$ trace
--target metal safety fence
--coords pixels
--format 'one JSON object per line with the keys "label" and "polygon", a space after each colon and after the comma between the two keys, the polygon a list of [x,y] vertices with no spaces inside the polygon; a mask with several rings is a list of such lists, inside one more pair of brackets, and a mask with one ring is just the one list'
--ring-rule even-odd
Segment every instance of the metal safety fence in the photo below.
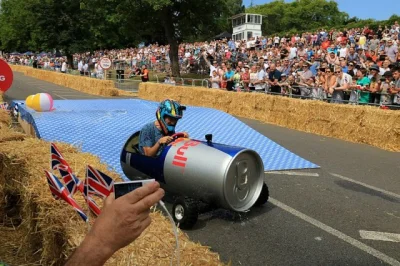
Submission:
{"label": "metal safety fence", "polygon": [[357,105],[364,105],[380,107],[384,109],[400,110],[400,105],[393,103],[396,96],[394,94],[390,94],[386,92],[379,92],[371,93],[371,96],[368,102],[361,101],[361,91],[357,90],[349,90],[337,91],[332,94],[319,87],[293,86],[280,89],[280,92],[272,91],[271,86],[264,86],[263,88],[258,90],[254,89],[245,89],[242,87],[233,88],[232,92],[240,92],[257,93],[293,98],[308,100],[315,100],[330,103],[342,104]]}
{"label": "metal safety fence", "polygon": [[[360,101],[361,92],[358,90],[349,90],[338,92],[332,94],[325,92],[323,88],[317,87],[309,87],[297,85],[282,88],[280,92],[276,92],[272,91],[270,86],[264,85],[263,89],[258,90],[254,89],[250,90],[246,90],[242,87],[234,88],[233,91],[242,92],[260,93],[285,97],[302,99],[307,100],[316,100],[331,103],[357,105],[364,105],[375,106],[387,109],[400,110],[400,105],[393,104],[395,95],[384,92],[379,92],[373,93],[373,101],[364,102]],[[72,69],[68,69],[66,74],[89,77],[90,78],[110,80],[114,82],[115,87],[122,90],[130,92],[137,93],[139,89],[139,85],[142,81],[139,76],[132,74],[133,72],[128,73],[111,71],[80,71]],[[181,78],[176,78],[172,81],[159,74],[154,74],[151,81],[156,83],[191,87],[201,87],[210,88],[210,81],[207,79]],[[40,67],[40,69],[55,72],[61,72],[60,68],[50,67]],[[18,63],[10,63],[16,65],[21,65]],[[384,97],[387,101],[381,101]],[[32,65],[24,65],[28,66]]]}

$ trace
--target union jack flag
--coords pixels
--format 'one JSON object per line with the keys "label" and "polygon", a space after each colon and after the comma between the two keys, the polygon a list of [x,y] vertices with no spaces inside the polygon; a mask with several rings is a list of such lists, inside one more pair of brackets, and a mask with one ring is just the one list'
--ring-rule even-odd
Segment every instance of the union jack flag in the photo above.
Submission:
{"label": "union jack flag", "polygon": [[114,191],[114,182],[112,178],[98,170],[95,169],[89,165],[87,165],[86,177],[87,179],[86,183],[87,183],[89,190],[87,191],[89,196],[90,195],[95,195],[100,197],[104,199],[105,198],[112,192]]}
{"label": "union jack flag", "polygon": [[8,107],[9,109],[9,106],[7,102],[2,103],[0,104],[0,108],[1,110],[5,110],[5,111],[9,112]]}
{"label": "union jack flag", "polygon": [[71,196],[57,177],[51,173],[47,171],[45,171],[50,190],[53,196],[56,200],[62,199],[66,202],[73,207],[83,220],[87,222],[88,220],[87,216],[86,215],[81,208],[77,203]]}
{"label": "union jack flag", "polygon": [[51,143],[51,166],[53,170],[57,170],[58,169],[61,175],[63,180],[66,185],[67,189],[71,195],[74,195],[77,190],[81,191],[83,194],[83,184],[73,173],[71,168],[58,149],[54,143]]}
{"label": "union jack flag", "polygon": [[[101,210],[100,209],[94,200],[90,195],[88,191],[88,185],[86,184],[87,182],[84,185],[84,191],[83,193],[87,203],[90,209],[96,216],[100,215]],[[92,190],[90,187],[89,190]]]}

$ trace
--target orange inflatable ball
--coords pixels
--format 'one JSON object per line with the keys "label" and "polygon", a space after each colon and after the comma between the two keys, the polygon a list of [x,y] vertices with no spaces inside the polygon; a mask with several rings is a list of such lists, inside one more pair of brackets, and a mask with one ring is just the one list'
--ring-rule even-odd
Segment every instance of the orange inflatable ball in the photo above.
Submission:
{"label": "orange inflatable ball", "polygon": [[30,108],[34,109],[35,111],[40,112],[52,111],[53,109],[53,99],[51,95],[47,93],[39,93],[33,96],[32,105]]}
{"label": "orange inflatable ball", "polygon": [[26,106],[32,108],[32,106],[34,95],[31,95],[27,97],[25,102]]}

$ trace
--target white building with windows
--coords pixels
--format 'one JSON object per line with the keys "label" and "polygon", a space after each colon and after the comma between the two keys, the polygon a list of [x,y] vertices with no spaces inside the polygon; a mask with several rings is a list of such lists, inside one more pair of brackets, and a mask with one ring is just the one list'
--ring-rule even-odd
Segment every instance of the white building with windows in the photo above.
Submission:
{"label": "white building with windows", "polygon": [[241,13],[231,17],[233,30],[232,37],[233,40],[245,40],[247,41],[254,37],[256,38],[257,37],[262,36],[262,32],[261,28],[262,24],[262,15],[258,14]]}

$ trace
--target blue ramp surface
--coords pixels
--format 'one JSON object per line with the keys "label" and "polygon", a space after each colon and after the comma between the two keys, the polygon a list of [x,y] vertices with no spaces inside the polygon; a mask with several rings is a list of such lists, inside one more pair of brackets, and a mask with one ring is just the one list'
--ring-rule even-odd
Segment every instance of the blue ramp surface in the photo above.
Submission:
{"label": "blue ramp surface", "polygon": [[[51,112],[37,112],[23,105],[19,105],[19,110],[22,118],[32,124],[36,131],[37,136],[47,141],[58,141],[80,146],[84,152],[89,152],[98,156],[114,170],[124,177],[120,164],[119,158],[121,150],[127,139],[135,132],[139,130],[147,123],[155,120],[155,112],[159,103],[149,101],[133,99],[123,99],[121,100],[58,100],[54,101],[55,110]],[[313,168],[317,168],[318,166],[298,156],[267,138],[229,114],[211,108],[193,107],[189,106],[185,112],[183,119],[179,121],[176,131],[186,131],[190,134],[191,138],[203,140],[205,134],[213,133],[213,142],[249,148],[258,152],[263,160],[265,171]]]}

